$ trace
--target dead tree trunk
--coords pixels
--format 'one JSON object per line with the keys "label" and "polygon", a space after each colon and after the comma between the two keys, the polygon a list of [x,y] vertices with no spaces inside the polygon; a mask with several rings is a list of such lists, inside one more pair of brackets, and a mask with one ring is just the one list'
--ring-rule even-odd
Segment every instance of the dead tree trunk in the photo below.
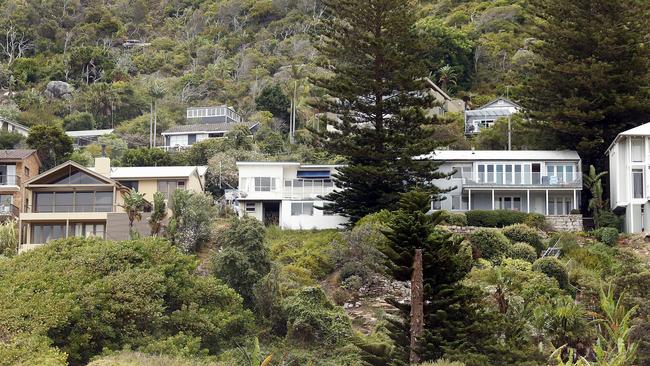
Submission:
{"label": "dead tree trunk", "polygon": [[410,355],[409,359],[411,364],[416,364],[420,362],[420,358],[417,350],[420,336],[422,336],[424,327],[424,312],[423,275],[423,268],[422,249],[416,249],[413,265],[413,269],[411,283],[411,297],[410,342]]}

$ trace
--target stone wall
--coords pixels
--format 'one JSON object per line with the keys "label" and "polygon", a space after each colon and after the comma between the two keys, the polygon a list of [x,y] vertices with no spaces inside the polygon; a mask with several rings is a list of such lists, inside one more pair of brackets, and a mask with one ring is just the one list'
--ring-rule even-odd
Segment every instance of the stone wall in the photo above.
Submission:
{"label": "stone wall", "polygon": [[570,232],[583,231],[583,219],[582,215],[578,214],[572,214],[574,215],[554,216],[547,216],[546,220],[552,230],[557,231],[568,231]]}

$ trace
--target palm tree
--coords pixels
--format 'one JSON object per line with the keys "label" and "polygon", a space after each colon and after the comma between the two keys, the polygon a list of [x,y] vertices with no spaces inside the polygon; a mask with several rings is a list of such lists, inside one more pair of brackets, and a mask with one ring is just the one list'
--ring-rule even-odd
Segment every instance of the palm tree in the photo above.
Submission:
{"label": "palm tree", "polygon": [[605,204],[603,200],[603,195],[602,178],[609,173],[605,171],[598,173],[596,173],[595,167],[591,164],[588,174],[583,174],[583,182],[584,186],[591,192],[592,197],[589,201],[588,208],[592,213],[596,219],[604,208]]}
{"label": "palm tree", "polygon": [[438,70],[438,81],[441,85],[443,91],[448,92],[449,85],[457,85],[457,79],[458,75],[456,71],[453,67],[449,65],[445,65]]}
{"label": "palm tree", "polygon": [[153,80],[149,85],[147,91],[150,98],[151,98],[150,103],[150,147],[156,147],[157,123],[157,101],[164,96],[166,91],[163,85],[157,80]]}
{"label": "palm tree", "polygon": [[134,239],[137,235],[133,229],[133,225],[134,221],[140,221],[142,217],[142,213],[147,205],[148,203],[144,198],[144,194],[139,193],[132,189],[127,193],[123,195],[124,202],[121,206],[125,211],[128,217],[129,221],[129,232],[132,239]]}
{"label": "palm tree", "polygon": [[163,226],[162,222],[167,216],[167,209],[165,201],[165,196],[160,192],[156,192],[153,197],[153,209],[150,217],[148,221],[151,229],[151,236],[157,236],[160,232]]}

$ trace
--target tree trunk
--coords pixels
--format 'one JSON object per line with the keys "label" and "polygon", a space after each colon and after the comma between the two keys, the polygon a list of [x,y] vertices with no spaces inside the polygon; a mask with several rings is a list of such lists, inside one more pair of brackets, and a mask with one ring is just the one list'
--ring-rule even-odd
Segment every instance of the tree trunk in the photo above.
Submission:
{"label": "tree trunk", "polygon": [[424,316],[423,271],[422,249],[416,249],[413,265],[413,270],[411,282],[411,305],[410,338],[410,364],[416,364],[420,362],[420,358],[417,351],[419,340],[423,333],[424,325]]}

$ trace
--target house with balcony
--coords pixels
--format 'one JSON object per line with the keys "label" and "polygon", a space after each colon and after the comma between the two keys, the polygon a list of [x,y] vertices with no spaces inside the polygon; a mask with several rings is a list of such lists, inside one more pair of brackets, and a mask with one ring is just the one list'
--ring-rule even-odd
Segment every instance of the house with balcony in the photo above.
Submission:
{"label": "house with balcony", "polygon": [[[148,203],[153,202],[153,193],[162,192],[168,197],[177,189],[186,189],[203,193],[204,185],[205,167],[160,167],[112,168],[108,157],[95,158],[95,167],[88,168],[71,161],[64,163],[26,181],[23,186],[25,198],[24,209],[19,218],[21,251],[28,250],[53,240],[74,236],[97,237],[109,240],[124,240],[129,238],[129,227],[128,218],[123,208],[124,196],[131,188],[143,194]],[[150,235],[150,230],[147,223],[150,212],[145,212],[141,220],[134,223],[134,229],[144,236]]]}
{"label": "house with balcony", "polygon": [[248,215],[255,217],[267,225],[276,225],[286,229],[324,229],[337,228],[347,222],[346,218],[329,212],[322,209],[325,203],[320,196],[326,195],[335,190],[332,176],[340,166],[336,165],[311,165],[292,162],[237,162],[239,173],[239,187],[235,194],[235,207],[241,216]]}
{"label": "house with balcony", "polygon": [[23,182],[38,174],[40,169],[41,163],[36,150],[20,149],[13,150],[0,150],[0,220],[11,219],[17,219],[23,205],[23,192],[21,188]]}
{"label": "house with balcony", "polygon": [[582,184],[581,160],[576,151],[542,151],[536,150],[524,151],[438,150],[426,158],[442,162],[439,171],[454,174],[446,179],[438,179],[434,183],[438,188],[450,190],[442,195],[442,200],[432,202],[432,209],[437,210],[442,209],[451,211],[490,210],[502,209],[526,212],[533,212],[551,216],[569,215],[574,210],[579,210]]}
{"label": "house with balcony", "polygon": [[219,138],[224,137],[231,130],[237,126],[244,126],[253,134],[258,128],[260,124],[245,122],[243,118],[231,107],[223,105],[216,107],[195,107],[187,108],[186,115],[186,123],[183,125],[177,125],[170,128],[161,133],[165,142],[163,147],[167,149],[176,148],[180,149],[186,148],[198,142],[211,138]]}
{"label": "house with balcony", "polygon": [[483,129],[491,127],[500,118],[507,118],[521,111],[521,107],[517,104],[510,100],[505,98],[498,98],[476,109],[468,110],[465,111],[465,131],[466,135],[474,135],[479,133]]}
{"label": "house with balcony", "polygon": [[609,162],[609,172],[608,177],[609,181],[610,201],[611,209],[616,213],[624,217],[624,233],[638,233],[647,231],[650,226],[650,218],[647,212],[650,198],[649,172],[650,166],[650,122],[619,133],[606,151]]}

